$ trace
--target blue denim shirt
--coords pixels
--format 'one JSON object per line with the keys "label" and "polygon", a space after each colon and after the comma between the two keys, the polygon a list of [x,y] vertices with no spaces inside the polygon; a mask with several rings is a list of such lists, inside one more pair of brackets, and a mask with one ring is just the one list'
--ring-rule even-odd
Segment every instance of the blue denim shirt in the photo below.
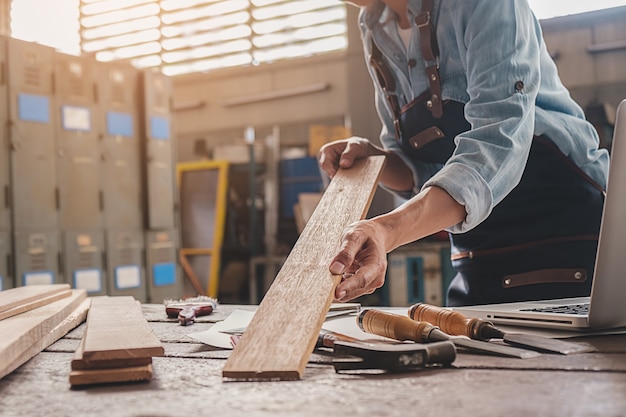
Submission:
{"label": "blue denim shirt", "polygon": [[[527,160],[533,135],[544,135],[554,142],[562,152],[602,187],[606,187],[609,158],[607,150],[598,150],[599,138],[593,126],[587,122],[580,106],[574,102],[560,80],[554,63],[546,49],[540,26],[525,0],[435,0],[433,13],[440,52],[440,72],[443,99],[465,103],[465,117],[472,127],[455,138],[456,151],[444,165],[420,163],[404,154],[396,141],[392,113],[372,69],[368,66],[376,88],[376,106],[383,125],[380,139],[384,147],[399,154],[413,171],[415,187],[411,192],[397,194],[404,198],[410,198],[422,188],[435,185],[445,189],[456,201],[465,206],[467,215],[465,221],[447,230],[453,233],[461,233],[470,230],[488,217],[491,211],[519,182]],[[419,35],[413,18],[420,12],[421,0],[408,0],[412,34],[407,50],[399,36],[395,15],[380,0],[361,10],[359,21],[366,58],[370,57],[372,39],[387,58],[395,75],[400,106],[409,103],[429,87],[424,70],[426,63],[421,57]],[[522,81],[525,88],[519,93],[515,88],[516,81]],[[409,67],[408,58],[417,60],[417,65]]]}

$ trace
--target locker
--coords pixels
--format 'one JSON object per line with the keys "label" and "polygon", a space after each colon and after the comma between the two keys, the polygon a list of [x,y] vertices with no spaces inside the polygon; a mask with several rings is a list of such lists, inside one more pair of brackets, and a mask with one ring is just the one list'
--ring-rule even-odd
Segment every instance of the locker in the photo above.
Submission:
{"label": "locker", "polygon": [[53,71],[53,48],[12,39],[8,39],[9,120],[9,139],[11,150],[11,176],[12,182],[13,228],[56,230],[58,221],[56,168],[54,132],[54,119],[51,113],[54,102],[52,77]]}
{"label": "locker", "polygon": [[149,302],[160,304],[166,299],[179,299],[182,293],[181,276],[178,266],[177,257],[177,245],[178,239],[176,230],[146,231],[146,264],[148,287],[148,296]]}
{"label": "locker", "polygon": [[[0,129],[0,290],[11,288],[14,286],[13,276],[11,272],[12,268],[12,262],[11,251],[12,247],[11,230],[10,192],[9,169],[9,159],[7,129]],[[8,113],[7,84],[4,78],[0,82],[0,126],[7,126],[8,119],[7,116]],[[0,36],[0,68],[6,68],[6,38]]]}
{"label": "locker", "polygon": [[52,114],[54,107],[53,82],[53,49],[45,46],[8,38],[7,42],[8,116],[8,139],[10,150],[10,198],[12,206],[12,229],[14,237],[15,285],[57,281],[59,261],[58,207],[59,201],[56,170],[55,119]]}
{"label": "locker", "polygon": [[86,289],[89,296],[102,295],[107,294],[106,276],[103,270],[104,240],[104,232],[100,231],[96,232],[92,231],[87,233],[73,230],[65,230],[63,234],[64,271],[65,281],[75,288]]}
{"label": "locker", "polygon": [[97,61],[91,59],[56,53],[54,62],[55,76],[56,107],[57,166],[60,200],[60,226],[63,242],[63,254],[64,280],[77,288],[86,288],[91,295],[106,294],[106,285],[103,285],[102,256],[104,242],[101,203],[100,181],[99,176],[100,160],[96,95],[95,82]]}
{"label": "locker", "polygon": [[142,130],[146,176],[146,228],[151,230],[164,229],[171,229],[176,226],[175,217],[175,201],[176,197],[175,186],[175,166],[176,162],[173,145],[170,106],[172,98],[172,91],[171,80],[161,73],[145,71],[141,75],[143,111],[142,118]]}
{"label": "locker", "polygon": [[15,286],[30,285],[46,285],[60,282],[58,274],[58,262],[59,250],[58,233],[55,231],[43,232],[40,230],[32,230],[16,229],[13,233],[14,237],[15,281]]}
{"label": "locker", "polygon": [[97,70],[97,86],[99,106],[99,128],[102,139],[100,143],[101,161],[100,167],[101,185],[103,193],[104,223],[105,229],[130,230],[143,230],[143,199],[141,162],[138,123],[138,71],[128,64],[110,63],[99,63]]}
{"label": "locker", "polygon": [[[9,162],[9,152],[7,132],[6,128],[0,129],[0,231],[9,230],[11,226],[10,197]],[[8,108],[7,110],[8,100],[7,96],[8,90],[6,81],[3,77],[0,81],[0,126],[8,126]],[[6,38],[0,36],[0,68],[6,68]]]}
{"label": "locker", "polygon": [[145,282],[145,275],[143,259],[144,257],[144,234],[143,230],[139,229],[134,231],[130,230],[109,230],[105,231],[106,249],[107,291],[109,295],[118,296],[122,295],[131,296],[142,302],[147,301],[147,292]]}

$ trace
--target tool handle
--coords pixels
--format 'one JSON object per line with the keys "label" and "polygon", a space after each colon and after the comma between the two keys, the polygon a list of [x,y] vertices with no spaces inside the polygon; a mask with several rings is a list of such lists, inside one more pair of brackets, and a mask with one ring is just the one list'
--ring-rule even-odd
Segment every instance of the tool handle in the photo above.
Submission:
{"label": "tool handle", "polygon": [[339,341],[346,342],[359,342],[359,340],[349,336],[339,333],[323,329],[321,329],[318,338],[316,345],[316,348],[323,347],[333,348],[335,343]]}
{"label": "tool handle", "polygon": [[437,328],[429,323],[423,322],[417,322],[403,316],[376,310],[365,309],[357,316],[357,322],[360,328],[365,332],[401,341],[411,340],[415,342],[422,343],[431,341],[430,337],[430,333]]}
{"label": "tool handle", "polygon": [[196,318],[196,309],[192,307],[185,307],[180,310],[178,314],[178,320],[181,326],[186,326],[190,325],[194,323]]}
{"label": "tool handle", "polygon": [[444,332],[451,335],[463,335],[475,340],[488,340],[493,337],[501,337],[500,332],[495,328],[491,322],[477,318],[468,318],[458,312],[443,308],[422,303],[418,303],[410,307],[408,314],[411,319],[420,322],[424,321],[439,327]]}

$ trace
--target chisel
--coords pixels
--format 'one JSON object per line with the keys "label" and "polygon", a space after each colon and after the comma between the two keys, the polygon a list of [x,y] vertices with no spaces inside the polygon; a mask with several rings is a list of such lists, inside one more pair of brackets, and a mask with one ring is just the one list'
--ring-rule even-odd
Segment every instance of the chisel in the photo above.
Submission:
{"label": "chisel", "polygon": [[408,316],[418,322],[427,322],[439,327],[443,331],[451,335],[463,335],[475,340],[486,341],[493,339],[501,339],[506,343],[517,346],[521,346],[545,352],[568,354],[590,352],[595,349],[591,346],[528,334],[504,332],[489,321],[478,318],[469,318],[458,312],[422,303],[417,303],[409,308]]}
{"label": "chisel", "polygon": [[412,341],[420,343],[449,340],[457,346],[481,352],[524,359],[535,357],[541,355],[537,352],[503,345],[492,344],[487,342],[469,339],[465,337],[451,336],[445,333],[436,326],[426,322],[418,322],[407,317],[377,310],[365,309],[357,316],[357,325],[365,332],[401,341]]}

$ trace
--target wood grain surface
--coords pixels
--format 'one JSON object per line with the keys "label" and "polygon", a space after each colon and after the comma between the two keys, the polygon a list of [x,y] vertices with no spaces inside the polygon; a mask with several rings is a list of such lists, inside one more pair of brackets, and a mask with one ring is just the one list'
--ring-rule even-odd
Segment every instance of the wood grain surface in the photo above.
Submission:
{"label": "wood grain surface", "polygon": [[87,328],[84,338],[83,358],[89,360],[100,360],[123,359],[142,357],[160,356],[164,353],[162,345],[155,335],[152,329],[144,317],[139,303],[133,296],[118,296],[112,297],[101,296],[93,297],[89,314],[87,320]]}
{"label": "wood grain surface", "polygon": [[59,338],[72,328],[73,322],[62,329],[54,330],[60,325],[77,309],[86,298],[86,290],[72,290],[71,296],[0,321],[0,371],[0,378],[6,375]]}
{"label": "wood grain surface", "polygon": [[246,331],[224,366],[222,374],[224,378],[247,380],[293,380],[301,378],[334,295],[334,290],[341,277],[329,273],[329,265],[339,248],[342,234],[346,226],[362,218],[366,215],[385,161],[384,157],[377,156],[360,160],[350,169],[340,170],[330,183],[314,212],[260,305]]}
{"label": "wood grain surface", "polygon": [[85,321],[89,307],[90,302],[89,298],[83,300],[81,304],[59,324],[38,340],[33,343],[30,347],[21,353],[19,357],[14,360],[11,364],[7,366],[6,371],[9,373],[20,366],[67,334],[67,333],[75,328]]}
{"label": "wood grain surface", "polygon": [[52,285],[40,285],[24,286],[6,290],[0,292],[0,320],[16,315],[53,302],[71,295],[71,289],[69,284],[54,284]]}

